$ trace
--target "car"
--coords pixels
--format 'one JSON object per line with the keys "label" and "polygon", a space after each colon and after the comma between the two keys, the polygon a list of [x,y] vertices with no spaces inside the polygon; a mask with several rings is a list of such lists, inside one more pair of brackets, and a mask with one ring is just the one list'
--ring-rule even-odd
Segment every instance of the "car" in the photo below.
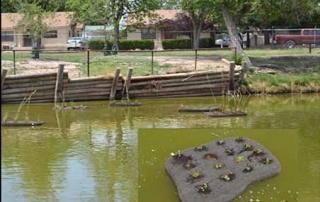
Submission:
{"label": "car", "polygon": [[229,35],[227,35],[223,36],[221,39],[217,39],[215,42],[216,45],[223,46],[229,46],[231,42]]}
{"label": "car", "polygon": [[[228,46],[226,47],[230,46],[231,42],[230,36],[229,35],[225,35],[221,38],[216,40],[215,43],[215,44],[220,46],[223,47]],[[243,46],[244,43],[246,40],[246,38],[244,42],[244,39],[243,36],[239,34],[239,35],[238,39],[240,44]]]}
{"label": "car", "polygon": [[67,50],[71,50],[72,49],[77,50],[75,49],[85,50],[83,49],[87,48],[87,39],[83,37],[70,37],[67,42]]}

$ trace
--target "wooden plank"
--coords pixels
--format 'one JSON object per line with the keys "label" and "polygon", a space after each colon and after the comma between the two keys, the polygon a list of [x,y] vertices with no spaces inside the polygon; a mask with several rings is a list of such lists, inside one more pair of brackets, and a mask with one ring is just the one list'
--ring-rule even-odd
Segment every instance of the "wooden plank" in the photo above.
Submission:
{"label": "wooden plank", "polygon": [[170,83],[176,83],[201,80],[208,80],[220,78],[224,78],[228,79],[229,78],[229,74],[227,71],[227,73],[216,75],[218,74],[210,75],[204,75],[189,77],[177,78],[162,80],[154,80],[144,81],[140,82],[133,79],[132,78],[131,86],[134,87],[132,86],[143,85],[147,85],[151,83],[149,82],[153,82]]}
{"label": "wooden plank", "polygon": [[54,91],[55,87],[53,84],[51,85],[40,86],[34,87],[28,87],[22,88],[8,89],[4,89],[2,92],[2,94],[21,93],[23,93],[32,91],[37,90],[37,91],[40,90],[45,90]]}
{"label": "wooden plank", "polygon": [[1,126],[13,126],[11,127],[18,126],[39,126],[44,124],[44,122],[43,121],[39,122],[35,121],[2,121],[1,124]]}
{"label": "wooden plank", "polygon": [[133,77],[132,80],[136,80],[136,81],[140,80],[141,81],[157,79],[175,78],[179,78],[193,76],[200,75],[215,74],[219,74],[224,73],[229,71],[224,71],[218,72],[214,70],[209,70],[207,71],[200,71],[184,73],[168,74],[163,75],[159,75],[141,76]]}
{"label": "wooden plank", "polygon": [[[56,78],[57,73],[45,73],[47,74],[42,74],[24,75],[11,75],[6,78],[6,84],[19,83],[28,83],[36,81],[45,81],[53,79],[55,80]],[[64,72],[63,75],[63,79],[68,79],[68,72]]]}
{"label": "wooden plank", "polygon": [[112,77],[108,78],[107,77],[99,76],[100,77],[96,77],[80,78],[75,78],[69,79],[68,83],[76,83],[87,82],[85,83],[90,82],[100,82],[98,83],[104,82],[108,82],[112,83],[113,79]]}
{"label": "wooden plank", "polygon": [[[75,85],[75,82],[73,85],[65,84],[64,85],[64,89],[76,89],[81,88],[81,89],[86,87],[87,88],[110,88],[111,90],[112,84],[110,83],[104,83],[90,84],[82,83]],[[118,89],[120,86],[121,90],[123,86],[122,83],[118,83],[117,86]]]}
{"label": "wooden plank", "polygon": [[[46,85],[51,85],[51,84],[55,86],[56,80],[56,78],[52,79],[44,81],[34,81],[23,83],[15,83],[7,84],[5,81],[4,88],[5,89],[10,89],[19,88],[32,87],[36,87]],[[64,79],[64,82],[67,82],[67,79]]]}
{"label": "wooden plank", "polygon": [[[6,94],[2,95],[2,99],[18,98],[22,98],[30,96],[30,93],[32,92],[27,92],[23,93],[9,94]],[[43,91],[40,90],[38,91],[34,94],[32,95],[31,99],[35,98],[36,97],[47,96],[51,96],[53,99],[54,95],[54,92],[52,91],[45,91],[47,90]]]}
{"label": "wooden plank", "polygon": [[64,86],[72,87],[75,86],[92,85],[103,84],[107,84],[111,86],[112,85],[112,81],[108,80],[103,80],[91,81],[87,81],[75,82],[77,81],[70,82],[70,81],[69,79],[68,83],[64,83]]}
{"label": "wooden plank", "polygon": [[115,72],[115,77],[114,75],[113,83],[112,85],[109,99],[112,100],[115,98],[116,90],[119,78],[120,72],[120,68],[117,68]]}
{"label": "wooden plank", "polygon": [[83,94],[84,93],[72,94],[65,94],[64,97],[66,99],[72,97],[82,97],[84,98],[92,96],[101,95],[105,95],[109,96],[110,94],[111,93],[106,91],[104,92],[94,92]]}
{"label": "wooden plank", "polygon": [[206,115],[204,116],[211,117],[235,117],[242,116],[246,116],[248,115],[244,112],[240,111],[219,111],[215,112],[207,112],[203,113]]}
{"label": "wooden plank", "polygon": [[131,93],[136,93],[151,92],[149,93],[156,92],[168,92],[175,91],[173,92],[179,91],[183,91],[199,89],[206,89],[204,88],[213,89],[218,88],[226,85],[221,83],[219,84],[207,84],[201,85],[189,86],[175,87],[171,88],[155,89],[151,89],[135,90],[131,90]]}

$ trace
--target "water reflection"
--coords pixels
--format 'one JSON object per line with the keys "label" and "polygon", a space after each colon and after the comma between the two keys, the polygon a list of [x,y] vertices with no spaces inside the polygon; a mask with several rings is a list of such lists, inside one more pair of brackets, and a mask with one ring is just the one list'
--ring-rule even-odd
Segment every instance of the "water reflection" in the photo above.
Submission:
{"label": "water reflection", "polygon": [[[301,201],[320,201],[318,191],[320,184],[319,180],[320,138],[320,95],[305,95],[267,96],[263,97],[251,96],[238,98],[224,97],[218,97],[148,100],[143,100],[143,106],[138,108],[109,108],[106,102],[86,102],[80,103],[88,106],[88,110],[78,111],[52,111],[53,104],[38,104],[30,105],[29,109],[22,109],[20,118],[24,119],[27,113],[29,120],[42,120],[46,122],[43,126],[34,128],[1,128],[2,144],[2,201],[126,201],[137,201],[138,178],[137,151],[138,140],[137,136],[139,128],[222,128],[223,132],[219,136],[228,136],[235,128],[254,129],[261,129],[265,128],[276,129],[290,128],[299,130],[299,158],[304,160],[298,164],[301,169],[307,169],[301,180],[301,189],[299,195]],[[176,109],[182,105],[218,106],[226,110],[243,110],[248,113],[248,117],[234,118],[208,119],[202,114],[188,114],[178,113]],[[2,119],[6,113],[7,119],[14,119],[18,105],[3,105],[2,110]],[[161,185],[166,188],[168,184]],[[168,179],[167,183],[172,183]]]}

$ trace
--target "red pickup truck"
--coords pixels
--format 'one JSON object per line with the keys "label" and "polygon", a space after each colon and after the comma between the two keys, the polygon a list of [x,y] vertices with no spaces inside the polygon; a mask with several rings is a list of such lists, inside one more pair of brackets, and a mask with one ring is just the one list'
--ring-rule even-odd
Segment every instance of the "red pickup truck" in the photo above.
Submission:
{"label": "red pickup truck", "polygon": [[300,34],[298,35],[292,35],[288,34],[284,35],[276,35],[275,38],[277,44],[284,44],[286,48],[293,48],[297,45],[310,44],[320,44],[320,29],[302,29]]}

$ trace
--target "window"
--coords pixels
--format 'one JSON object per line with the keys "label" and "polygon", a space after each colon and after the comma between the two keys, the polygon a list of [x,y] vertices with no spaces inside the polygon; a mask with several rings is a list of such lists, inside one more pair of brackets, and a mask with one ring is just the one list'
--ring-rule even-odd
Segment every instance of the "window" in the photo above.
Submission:
{"label": "window", "polygon": [[14,42],[14,32],[12,31],[4,31],[2,32],[1,33],[1,41],[6,42]]}
{"label": "window", "polygon": [[156,39],[156,32],[155,28],[145,28],[141,30],[141,39]]}
{"label": "window", "polygon": [[52,30],[48,32],[47,32],[45,36],[43,37],[46,38],[57,38],[57,30]]}

